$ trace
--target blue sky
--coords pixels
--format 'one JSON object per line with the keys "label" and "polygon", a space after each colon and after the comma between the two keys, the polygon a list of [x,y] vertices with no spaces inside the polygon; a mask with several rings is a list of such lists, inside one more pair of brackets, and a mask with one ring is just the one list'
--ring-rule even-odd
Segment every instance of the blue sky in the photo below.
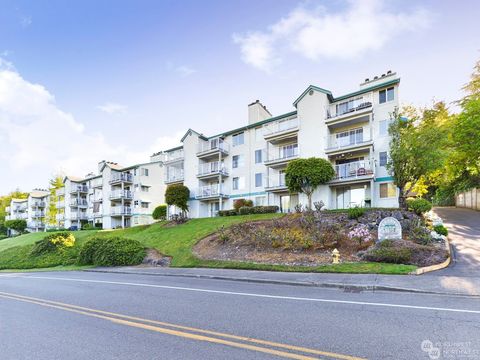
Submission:
{"label": "blue sky", "polygon": [[326,1],[124,1],[24,1],[0,0],[0,171],[11,175],[0,179],[0,193],[19,187],[26,190],[43,185],[58,170],[80,176],[95,169],[96,161],[107,159],[126,164],[147,160],[151,152],[174,146],[189,127],[209,135],[246,124],[247,103],[259,98],[274,115],[292,111],[292,101],[310,84],[328,88],[336,95],[354,91],[362,80],[392,69],[402,75],[401,102],[419,105],[430,104],[433,98],[450,102],[461,97],[460,88],[467,80],[475,61],[479,59],[480,7],[475,1]]}

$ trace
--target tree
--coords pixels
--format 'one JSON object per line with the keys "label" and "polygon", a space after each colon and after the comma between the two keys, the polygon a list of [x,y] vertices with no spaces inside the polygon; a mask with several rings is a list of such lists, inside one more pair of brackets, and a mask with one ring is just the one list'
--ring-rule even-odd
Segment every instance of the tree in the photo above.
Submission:
{"label": "tree", "polygon": [[168,205],[172,205],[176,206],[181,209],[183,213],[188,212],[188,202],[190,194],[189,188],[181,184],[174,184],[168,186],[165,193],[165,200]]}
{"label": "tree", "polygon": [[24,232],[27,226],[27,224],[26,220],[9,220],[5,222],[5,226],[10,229],[14,230],[20,233]]}
{"label": "tree", "polygon": [[152,214],[153,219],[158,220],[163,220],[166,218],[167,212],[167,205],[158,205],[154,210]]}
{"label": "tree", "polygon": [[5,212],[6,207],[10,206],[11,200],[14,199],[24,199],[28,198],[28,193],[23,192],[18,189],[15,189],[17,190],[11,192],[7,195],[3,196],[0,197],[0,223],[1,223],[5,222],[6,210]]}
{"label": "tree", "polygon": [[50,196],[49,205],[46,214],[46,220],[45,218],[47,224],[53,226],[57,225],[56,215],[58,214],[58,210],[57,206],[58,198],[56,191],[64,186],[63,181],[63,175],[57,175],[49,180],[49,188]]}
{"label": "tree", "polygon": [[312,157],[313,158],[301,159],[296,159],[289,162],[285,172],[285,176],[286,184],[290,192],[300,192],[305,194],[308,199],[308,208],[312,209],[312,195],[318,186],[325,184],[335,177],[335,171],[331,163],[325,159]]}

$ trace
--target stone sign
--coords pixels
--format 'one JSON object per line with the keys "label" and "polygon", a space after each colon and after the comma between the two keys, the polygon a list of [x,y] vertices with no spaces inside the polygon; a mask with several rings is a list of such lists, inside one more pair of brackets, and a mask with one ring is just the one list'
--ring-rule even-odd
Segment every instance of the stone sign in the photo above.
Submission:
{"label": "stone sign", "polygon": [[393,217],[387,217],[382,219],[378,227],[378,241],[382,241],[387,239],[398,240],[402,239],[402,229],[401,225],[399,221]]}

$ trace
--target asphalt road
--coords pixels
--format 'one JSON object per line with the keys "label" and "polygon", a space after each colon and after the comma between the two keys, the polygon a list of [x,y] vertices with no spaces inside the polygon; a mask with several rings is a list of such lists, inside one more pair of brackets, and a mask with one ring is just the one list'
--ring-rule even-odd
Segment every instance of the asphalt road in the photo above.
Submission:
{"label": "asphalt road", "polygon": [[244,283],[231,281],[137,275],[72,272],[53,272],[49,273],[0,274],[0,356],[1,360],[42,359],[265,359],[283,358],[304,359],[437,359],[438,352],[443,353],[441,359],[461,359],[459,352],[470,354],[464,359],[480,359],[480,299],[471,297],[436,296],[405,293],[371,292],[351,293],[338,290],[295,286]]}

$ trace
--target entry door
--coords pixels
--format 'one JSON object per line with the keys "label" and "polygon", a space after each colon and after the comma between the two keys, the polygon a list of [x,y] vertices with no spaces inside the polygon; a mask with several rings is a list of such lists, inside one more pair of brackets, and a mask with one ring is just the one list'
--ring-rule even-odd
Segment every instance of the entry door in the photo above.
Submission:
{"label": "entry door", "polygon": [[283,195],[285,196],[280,196],[281,212],[286,213],[290,212],[290,195]]}
{"label": "entry door", "polygon": [[365,189],[362,185],[362,187],[352,187],[350,190],[350,207],[356,207],[354,206],[363,207],[365,204]]}
{"label": "entry door", "polygon": [[348,207],[348,188],[346,187],[337,187],[336,190],[336,208],[339,209],[343,209]]}
{"label": "entry door", "polygon": [[211,203],[210,204],[210,217],[214,217],[217,216],[218,212],[220,208],[219,206],[219,202],[213,202]]}

